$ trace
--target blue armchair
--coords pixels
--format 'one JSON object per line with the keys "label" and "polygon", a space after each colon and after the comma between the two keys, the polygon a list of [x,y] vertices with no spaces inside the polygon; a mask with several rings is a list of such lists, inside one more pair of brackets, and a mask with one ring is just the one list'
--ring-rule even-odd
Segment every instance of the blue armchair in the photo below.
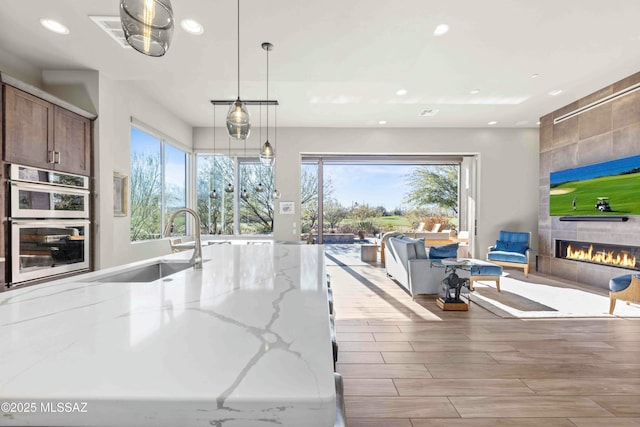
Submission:
{"label": "blue armchair", "polygon": [[486,259],[492,263],[508,267],[523,268],[525,277],[528,277],[530,257],[531,250],[530,248],[531,232],[518,232],[501,230],[495,245],[489,247]]}

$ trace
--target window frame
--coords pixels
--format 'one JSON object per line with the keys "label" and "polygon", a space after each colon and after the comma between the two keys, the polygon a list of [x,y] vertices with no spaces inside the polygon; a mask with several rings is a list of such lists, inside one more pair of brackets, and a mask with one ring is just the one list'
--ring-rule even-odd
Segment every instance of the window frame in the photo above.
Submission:
{"label": "window frame", "polygon": [[[131,170],[131,157],[133,141],[131,137],[131,131],[134,127],[137,131],[144,133],[160,142],[160,172],[161,178],[160,183],[161,187],[160,220],[160,236],[156,239],[150,239],[132,240],[131,231],[129,226],[129,237],[130,243],[148,242],[161,240],[166,224],[167,219],[166,214],[166,194],[165,190],[166,182],[166,156],[165,147],[168,145],[177,150],[185,153],[185,207],[192,206],[193,191],[192,188],[194,183],[192,175],[193,167],[193,150],[185,145],[155,129],[132,118],[129,130],[129,170]],[[192,223],[193,219],[188,216],[185,225],[185,235],[191,235],[194,228]],[[132,182],[130,182],[130,189],[133,188]],[[134,178],[130,174],[130,179]]]}

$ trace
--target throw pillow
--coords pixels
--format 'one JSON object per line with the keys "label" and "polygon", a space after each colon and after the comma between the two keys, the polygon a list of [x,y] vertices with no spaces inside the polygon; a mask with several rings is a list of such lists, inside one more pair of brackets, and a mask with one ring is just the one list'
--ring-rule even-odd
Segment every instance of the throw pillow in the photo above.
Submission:
{"label": "throw pillow", "polygon": [[458,243],[452,243],[454,244],[442,245],[444,246],[431,247],[429,250],[429,258],[432,259],[457,258]]}
{"label": "throw pillow", "polygon": [[527,243],[521,242],[513,242],[501,241],[497,240],[495,246],[497,251],[514,252],[525,254],[528,247]]}
{"label": "throw pillow", "polygon": [[428,259],[426,251],[425,240],[424,238],[414,239],[406,236],[402,236],[402,240],[403,240],[414,245],[417,260],[418,259]]}

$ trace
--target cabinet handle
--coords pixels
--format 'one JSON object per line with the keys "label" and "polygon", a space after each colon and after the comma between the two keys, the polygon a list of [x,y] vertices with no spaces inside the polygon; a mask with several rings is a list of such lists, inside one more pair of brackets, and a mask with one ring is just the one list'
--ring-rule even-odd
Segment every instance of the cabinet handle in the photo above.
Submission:
{"label": "cabinet handle", "polygon": [[[61,164],[61,152],[57,151],[54,151],[54,163]],[[57,155],[57,161],[55,161],[55,155]]]}
{"label": "cabinet handle", "polygon": [[48,153],[48,160],[47,162],[51,164],[55,164],[55,151],[49,150]]}

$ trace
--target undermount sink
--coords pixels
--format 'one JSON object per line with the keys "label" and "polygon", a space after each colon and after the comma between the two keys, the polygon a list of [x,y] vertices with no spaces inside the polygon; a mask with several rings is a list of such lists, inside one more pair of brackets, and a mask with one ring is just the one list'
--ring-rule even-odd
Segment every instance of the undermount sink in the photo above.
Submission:
{"label": "undermount sink", "polygon": [[192,268],[192,264],[184,261],[158,261],[160,262],[123,272],[115,273],[97,278],[94,282],[150,282],[161,279],[189,268]]}

